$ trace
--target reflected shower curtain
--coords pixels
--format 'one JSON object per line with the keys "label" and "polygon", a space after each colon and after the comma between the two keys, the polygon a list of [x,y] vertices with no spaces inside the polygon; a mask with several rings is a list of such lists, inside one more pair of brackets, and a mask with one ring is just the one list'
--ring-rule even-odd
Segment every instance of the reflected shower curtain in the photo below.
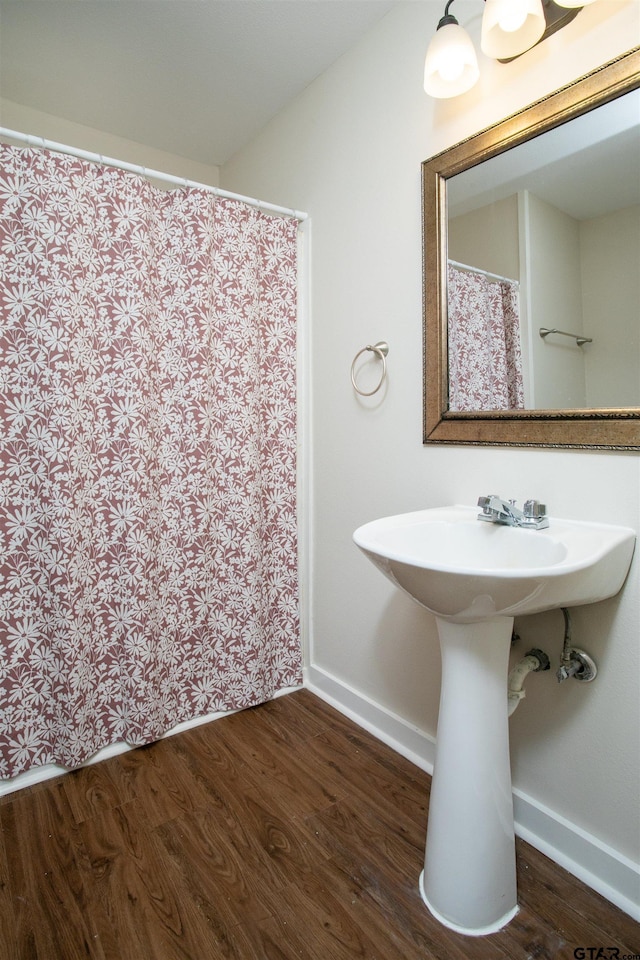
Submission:
{"label": "reflected shower curtain", "polygon": [[481,273],[468,273],[448,264],[448,343],[449,369],[449,409],[453,411],[477,411],[523,409],[524,405],[521,356],[518,284],[513,281],[492,279]]}
{"label": "reflected shower curtain", "polygon": [[205,713],[251,706],[301,681],[297,585],[296,469],[296,223],[196,189],[163,192],[134,174],[50,153],[3,146],[0,157],[0,777],[10,777],[34,765],[57,762],[73,768],[109,743],[148,743],[178,723]]}

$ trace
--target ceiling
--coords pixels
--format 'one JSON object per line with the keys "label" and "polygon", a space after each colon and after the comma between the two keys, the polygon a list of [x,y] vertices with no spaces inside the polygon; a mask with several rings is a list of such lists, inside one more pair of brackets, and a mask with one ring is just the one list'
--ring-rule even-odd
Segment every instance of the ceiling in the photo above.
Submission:
{"label": "ceiling", "polygon": [[577,220],[588,220],[640,204],[640,90],[633,90],[626,94],[483,162],[452,178],[448,187],[449,216],[456,217],[527,189],[541,199]]}
{"label": "ceiling", "polygon": [[0,94],[2,98],[205,164],[222,165],[288,103],[353,45],[397,3],[390,0],[81,0],[1,0],[0,5]]}

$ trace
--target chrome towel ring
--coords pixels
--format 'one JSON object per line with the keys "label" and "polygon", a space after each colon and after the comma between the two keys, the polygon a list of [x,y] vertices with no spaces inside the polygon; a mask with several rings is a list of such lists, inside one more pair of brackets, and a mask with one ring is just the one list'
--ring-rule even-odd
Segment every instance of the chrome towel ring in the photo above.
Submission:
{"label": "chrome towel ring", "polygon": [[[386,360],[389,350],[389,344],[383,341],[379,341],[374,345],[367,345],[356,354],[351,366],[351,380],[353,387],[358,394],[362,396],[370,396],[376,393],[381,387],[386,377]],[[356,382],[355,373],[355,366],[358,358],[367,351],[375,353],[382,363],[382,371],[380,379],[374,390],[364,391],[359,388]]]}

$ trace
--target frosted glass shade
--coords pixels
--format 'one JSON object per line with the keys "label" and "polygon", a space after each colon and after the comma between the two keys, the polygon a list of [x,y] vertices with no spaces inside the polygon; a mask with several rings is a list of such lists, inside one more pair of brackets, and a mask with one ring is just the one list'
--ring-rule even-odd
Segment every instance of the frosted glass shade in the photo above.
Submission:
{"label": "frosted glass shade", "polygon": [[469,90],[478,81],[479,71],[476,54],[471,40],[466,31],[457,23],[449,23],[439,28],[429,44],[425,60],[424,83],[425,91],[430,95],[437,98],[455,97]]}
{"label": "frosted glass shade", "polygon": [[506,59],[517,56],[536,44],[542,36],[546,27],[545,17],[541,0],[486,0],[482,23],[481,42],[482,51],[488,56],[495,59]]}

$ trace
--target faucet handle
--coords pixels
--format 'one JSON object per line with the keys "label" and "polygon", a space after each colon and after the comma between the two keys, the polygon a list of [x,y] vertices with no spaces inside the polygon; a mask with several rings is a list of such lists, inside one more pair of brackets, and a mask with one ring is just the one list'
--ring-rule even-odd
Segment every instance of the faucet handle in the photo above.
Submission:
{"label": "faucet handle", "polygon": [[496,494],[490,494],[485,496],[480,496],[478,499],[477,505],[481,507],[490,507],[492,503],[501,498]]}
{"label": "faucet handle", "polygon": [[490,494],[485,496],[481,496],[478,498],[477,505],[482,508],[482,515],[486,517],[490,517],[494,515],[499,507],[501,508],[502,502],[498,496],[494,494]]}
{"label": "faucet handle", "polygon": [[523,512],[525,517],[534,519],[538,519],[546,516],[546,505],[536,500],[527,500],[524,504]]}

